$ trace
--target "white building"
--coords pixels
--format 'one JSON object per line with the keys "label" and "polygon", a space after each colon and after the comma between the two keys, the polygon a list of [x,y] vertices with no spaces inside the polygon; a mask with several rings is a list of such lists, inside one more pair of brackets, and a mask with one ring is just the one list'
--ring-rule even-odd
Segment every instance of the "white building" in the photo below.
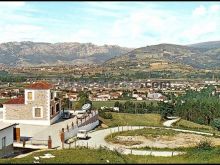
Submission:
{"label": "white building", "polygon": [[148,95],[147,96],[149,100],[153,100],[162,101],[164,100],[164,96],[160,93],[148,93]]}
{"label": "white building", "polygon": [[0,123],[0,158],[6,156],[11,153],[13,152],[13,148],[14,134],[14,128],[16,124],[12,124],[1,122]]}
{"label": "white building", "polygon": [[53,97],[57,94],[53,91],[51,91],[52,87],[52,85],[46,82],[38,82],[31,84],[25,88],[24,95],[24,97],[20,97],[9,100],[5,103],[3,105],[3,122],[14,123],[24,124],[37,125],[50,125],[57,121],[60,118],[61,114],[61,101],[58,97]]}

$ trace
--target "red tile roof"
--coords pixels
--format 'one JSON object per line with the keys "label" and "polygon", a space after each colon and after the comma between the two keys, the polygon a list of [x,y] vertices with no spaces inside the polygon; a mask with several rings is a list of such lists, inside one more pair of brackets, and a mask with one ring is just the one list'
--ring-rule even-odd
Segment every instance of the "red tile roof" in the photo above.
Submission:
{"label": "red tile roof", "polygon": [[53,85],[48,83],[49,82],[39,81],[41,82],[36,82],[27,86],[26,89],[50,89],[54,86]]}
{"label": "red tile roof", "polygon": [[12,99],[11,99],[4,103],[5,104],[24,104],[24,97],[23,96],[19,96],[19,97]]}

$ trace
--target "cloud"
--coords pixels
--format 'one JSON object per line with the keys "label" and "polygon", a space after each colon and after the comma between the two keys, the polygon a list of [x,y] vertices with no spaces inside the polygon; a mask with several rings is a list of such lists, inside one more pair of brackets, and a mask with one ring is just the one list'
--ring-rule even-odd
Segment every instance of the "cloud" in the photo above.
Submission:
{"label": "cloud", "polygon": [[2,42],[18,41],[22,41],[24,38],[35,39],[44,34],[40,33],[43,31],[42,27],[31,25],[25,24],[21,24],[19,25],[7,25],[3,27],[0,28],[1,37],[0,40]]}
{"label": "cloud", "polygon": [[[213,39],[213,33],[216,33],[218,31],[217,27],[219,26],[218,19],[218,15],[211,15],[211,6],[208,11],[201,6],[194,9],[191,16],[188,16],[178,12],[166,9],[161,9],[154,7],[143,6],[135,10],[127,11],[128,13],[115,18],[113,22],[110,26],[105,26],[97,27],[98,31],[88,33],[87,30],[91,30],[91,28],[87,28],[85,27],[83,31],[76,32],[76,37],[71,37],[75,41],[92,42],[99,45],[108,44],[116,44],[121,46],[134,47],[138,47],[162,43],[185,44],[200,40],[201,38],[208,39]],[[197,17],[202,15],[204,13],[203,17]]]}
{"label": "cloud", "polygon": [[188,40],[193,40],[198,38],[202,35],[209,33],[215,32],[217,28],[217,26],[216,22],[212,22],[211,21],[207,22],[201,22],[203,23],[193,25],[193,26],[182,33],[184,37],[190,39]]}
{"label": "cloud", "polygon": [[211,13],[212,12],[215,12],[220,11],[220,5],[212,5],[210,8]]}
{"label": "cloud", "polygon": [[174,36],[173,35],[174,32],[175,34],[179,27],[177,26],[172,26],[175,25],[180,25],[181,21],[179,21],[176,17],[174,13],[166,10],[160,10],[156,8],[152,8],[146,7],[132,12],[127,16],[116,20],[111,31],[110,40],[115,40],[115,44],[116,43],[120,45],[127,46],[124,44],[126,44],[132,47],[144,46],[147,45],[159,43],[161,40],[165,40],[169,42],[174,41],[170,36]]}
{"label": "cloud", "polygon": [[5,1],[1,1],[0,3],[0,7],[3,8],[3,7],[12,8],[23,7],[26,3],[21,1],[17,2],[19,1],[7,1],[9,2]]}
{"label": "cloud", "polygon": [[206,14],[206,8],[204,6],[200,5],[200,6],[196,8],[193,12],[193,16],[201,16],[205,14]]}
{"label": "cloud", "polygon": [[70,34],[70,35],[65,38],[65,41],[71,42],[74,41],[85,43],[85,42],[94,41],[94,38],[95,40],[97,36],[98,38],[98,34],[94,31],[87,29],[81,29],[75,32]]}
{"label": "cloud", "polygon": [[[220,12],[220,7],[219,3],[207,5],[202,4],[197,6],[193,9],[188,8],[188,6],[183,6],[185,11],[176,8],[171,8],[158,3],[153,4],[146,2],[100,2],[85,2],[78,4],[76,10],[74,10],[74,5],[69,8],[63,5],[57,7],[61,14],[56,15],[56,11],[54,6],[54,11],[45,10],[46,6],[43,8],[32,5],[34,4],[22,2],[23,3],[13,4],[6,3],[4,10],[0,10],[0,18],[1,16],[0,26],[1,42],[10,41],[21,41],[25,39],[34,41],[49,42],[91,42],[100,45],[109,44],[130,47],[138,47],[155,44],[163,43],[186,44],[202,40],[204,41],[213,39],[217,40],[220,33]],[[0,3],[0,7],[4,4]]]}

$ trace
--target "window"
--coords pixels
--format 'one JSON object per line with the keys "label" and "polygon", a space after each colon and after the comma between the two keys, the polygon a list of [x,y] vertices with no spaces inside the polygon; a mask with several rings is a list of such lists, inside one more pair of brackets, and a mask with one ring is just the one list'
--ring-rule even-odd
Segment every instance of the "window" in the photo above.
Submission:
{"label": "window", "polygon": [[28,100],[32,100],[32,92],[28,92]]}
{"label": "window", "polygon": [[2,148],[3,150],[6,146],[6,137],[3,137],[2,140]]}
{"label": "window", "polygon": [[54,107],[52,105],[51,110],[51,114],[53,117],[54,113]]}
{"label": "window", "polygon": [[42,118],[42,109],[40,108],[34,108],[34,117],[37,118]]}
{"label": "window", "polygon": [[53,99],[53,92],[51,92],[51,99]]}
{"label": "window", "polygon": [[56,105],[56,112],[59,112],[60,110],[60,104],[58,102]]}

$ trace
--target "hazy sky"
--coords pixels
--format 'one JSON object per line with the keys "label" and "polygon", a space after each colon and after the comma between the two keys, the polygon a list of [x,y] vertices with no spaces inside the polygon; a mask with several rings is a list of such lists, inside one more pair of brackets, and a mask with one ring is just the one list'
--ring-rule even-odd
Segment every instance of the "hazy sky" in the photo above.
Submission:
{"label": "hazy sky", "polygon": [[50,42],[83,42],[81,43],[91,42],[98,45],[110,44],[131,47],[138,47],[155,44],[162,43],[189,44],[198,42],[220,40],[220,2],[215,1],[211,2],[138,2],[100,2],[95,2],[0,2],[0,42],[21,41]]}

